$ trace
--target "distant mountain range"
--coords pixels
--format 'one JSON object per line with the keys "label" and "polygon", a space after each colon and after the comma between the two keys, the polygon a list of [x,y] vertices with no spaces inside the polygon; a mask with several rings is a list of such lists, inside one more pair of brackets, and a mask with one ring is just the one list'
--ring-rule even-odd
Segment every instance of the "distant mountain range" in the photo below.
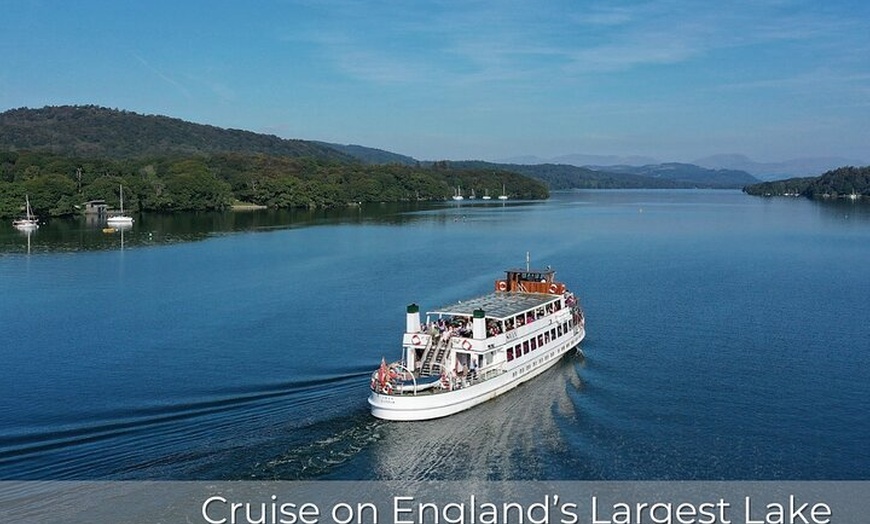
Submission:
{"label": "distant mountain range", "polygon": [[770,163],[756,162],[743,155],[735,154],[723,154],[705,157],[692,162],[703,167],[714,169],[730,169],[746,171],[762,180],[775,180],[794,177],[817,176],[827,171],[846,166],[864,166],[867,162],[861,160],[836,157],[809,157]]}
{"label": "distant mountain range", "polygon": [[563,164],[572,165],[580,167],[602,167],[622,165],[638,166],[654,164],[660,163],[660,161],[654,158],[646,156],[628,156],[606,155],[582,154],[569,154],[546,159],[539,157],[530,155],[513,157],[497,160],[496,163],[521,164],[529,165],[538,164]]}
{"label": "distant mountain range", "polygon": [[450,164],[459,169],[497,169],[515,172],[545,182],[551,190],[576,189],[606,189],[637,188],[680,189],[691,188],[740,189],[747,185],[758,183],[758,179],[743,171],[706,169],[695,165],[674,163],[639,166],[581,167],[568,164],[507,164],[476,161],[463,161]]}
{"label": "distant mountain range", "polygon": [[[809,157],[776,162],[756,162],[744,155],[736,154],[721,154],[700,158],[686,165],[695,165],[699,167],[714,170],[743,171],[761,180],[775,180],[794,177],[815,176],[838,167],[867,165],[867,161],[837,157]],[[576,154],[570,154],[547,159],[534,156],[518,156],[498,161],[510,164],[532,165],[539,164],[564,164],[604,171],[631,172],[633,168],[641,168],[645,171],[651,171],[655,165],[669,166],[678,165],[674,163],[664,163],[657,159],[645,156],[631,156]]]}
{"label": "distant mountain range", "polygon": [[[312,158],[322,161],[345,163],[354,162],[370,165],[432,166],[433,162],[419,160],[406,155],[359,145],[346,145],[298,139],[286,139],[270,135],[193,123],[166,116],[148,115],[96,106],[55,106],[38,109],[15,109],[0,113],[0,151],[31,150],[76,157],[97,157],[116,159],[174,155],[206,155],[222,153],[260,154],[278,157]],[[585,188],[740,188],[760,181],[818,174],[835,167],[861,164],[856,161],[834,158],[810,158],[777,163],[759,163],[741,155],[719,155],[703,158],[691,163],[663,163],[651,157],[573,154],[545,160],[537,157],[516,157],[503,162],[449,161],[450,165],[459,168],[506,170],[543,181],[552,189]]]}

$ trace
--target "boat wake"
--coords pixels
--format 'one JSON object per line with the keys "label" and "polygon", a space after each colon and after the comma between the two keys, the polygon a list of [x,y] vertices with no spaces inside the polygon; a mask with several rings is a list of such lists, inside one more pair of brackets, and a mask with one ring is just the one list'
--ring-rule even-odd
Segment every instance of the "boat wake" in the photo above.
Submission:
{"label": "boat wake", "polygon": [[342,417],[305,426],[304,433],[309,437],[303,442],[274,442],[275,446],[284,446],[270,457],[258,462],[244,478],[267,480],[371,480],[413,482],[437,480],[526,480],[548,478],[550,472],[564,468],[565,461],[555,457],[568,453],[560,427],[577,415],[569,392],[584,388],[576,369],[583,361],[583,356],[572,351],[552,368],[534,380],[479,406],[449,417],[428,421],[400,422],[386,421],[374,418],[366,411],[350,418]]}
{"label": "boat wake", "polygon": [[418,481],[441,480],[525,480],[547,478],[547,472],[565,464],[552,464],[550,457],[562,455],[564,450],[558,419],[574,416],[574,408],[567,391],[568,387],[576,388],[579,379],[574,367],[575,359],[581,358],[572,352],[544,374],[510,392],[469,410],[444,419],[409,423],[390,423],[382,429],[384,437],[375,442],[372,461],[376,478]]}
{"label": "boat wake", "polygon": [[306,428],[306,433],[313,433],[320,436],[306,443],[301,443],[284,450],[276,457],[254,465],[254,469],[249,478],[263,480],[300,480],[321,479],[354,461],[367,449],[378,442],[383,436],[384,422],[373,418],[366,412],[350,419],[343,419],[343,427],[336,429],[336,421],[328,421]]}
{"label": "boat wake", "polygon": [[324,402],[337,410],[343,407],[337,397],[350,397],[368,373],[367,369],[353,369],[327,378],[313,377],[309,380],[256,386],[236,390],[226,389],[201,398],[147,406],[130,406],[98,413],[78,413],[76,419],[48,431],[37,429],[4,434],[0,429],[0,478],[42,479],[145,478],[220,478],[234,474],[222,469],[216,470],[216,458],[263,441],[330,415],[330,410],[323,410]]}

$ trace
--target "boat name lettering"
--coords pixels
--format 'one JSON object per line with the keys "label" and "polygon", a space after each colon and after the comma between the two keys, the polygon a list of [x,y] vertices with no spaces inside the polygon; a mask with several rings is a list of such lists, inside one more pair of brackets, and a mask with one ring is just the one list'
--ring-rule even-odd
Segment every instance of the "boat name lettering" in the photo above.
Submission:
{"label": "boat name lettering", "polygon": [[517,336],[518,336],[516,331],[513,331],[506,334],[506,339],[509,340],[513,340],[517,338]]}

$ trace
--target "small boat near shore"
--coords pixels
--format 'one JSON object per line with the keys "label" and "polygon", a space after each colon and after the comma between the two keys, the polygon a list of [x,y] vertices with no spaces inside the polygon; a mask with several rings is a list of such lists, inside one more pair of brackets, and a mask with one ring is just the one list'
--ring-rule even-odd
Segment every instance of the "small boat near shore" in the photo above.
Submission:
{"label": "small boat near shore", "polygon": [[585,319],[578,298],[562,283],[555,280],[555,271],[551,269],[530,269],[528,261],[525,269],[506,269],[505,278],[496,280],[494,292],[427,312],[425,323],[421,322],[419,307],[415,304],[408,305],[401,360],[388,364],[383,358],[379,368],[372,373],[368,402],[375,417],[390,420],[410,421],[440,418],[468,409],[508,391],[546,371],[568,352],[575,349],[585,337]]}
{"label": "small boat near shore", "polygon": [[107,217],[107,224],[111,227],[128,227],[132,226],[134,219],[131,217],[124,214],[123,186],[119,186],[120,196],[120,214]]}
{"label": "small boat near shore", "polygon": [[13,227],[21,231],[31,231],[37,229],[39,226],[37,218],[33,215],[29,200],[29,196],[25,195],[25,217],[13,220]]}

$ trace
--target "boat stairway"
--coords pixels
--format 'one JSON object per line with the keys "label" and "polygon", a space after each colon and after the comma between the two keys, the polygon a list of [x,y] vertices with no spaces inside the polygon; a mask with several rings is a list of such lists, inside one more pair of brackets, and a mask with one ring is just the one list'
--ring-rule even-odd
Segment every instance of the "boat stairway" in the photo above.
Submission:
{"label": "boat stairway", "polygon": [[444,361],[450,346],[450,336],[440,339],[435,347],[426,352],[420,371],[420,376],[427,376],[438,375],[443,367]]}

